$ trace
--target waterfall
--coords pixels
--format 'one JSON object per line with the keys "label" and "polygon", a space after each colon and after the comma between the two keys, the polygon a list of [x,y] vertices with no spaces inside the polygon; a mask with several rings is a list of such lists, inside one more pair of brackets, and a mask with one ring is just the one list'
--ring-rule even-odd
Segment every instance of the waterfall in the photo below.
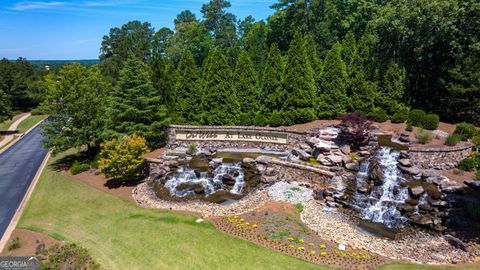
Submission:
{"label": "waterfall", "polygon": [[172,196],[183,197],[188,195],[195,194],[195,187],[200,187],[206,198],[207,197],[220,190],[225,190],[228,188],[223,181],[225,175],[229,175],[234,181],[234,185],[229,192],[235,194],[241,194],[245,183],[244,180],[244,174],[241,167],[241,163],[224,163],[220,165],[213,171],[211,176],[209,176],[208,172],[200,172],[180,166],[177,170],[177,174],[172,176],[166,181],[164,185]]}
{"label": "waterfall", "polygon": [[[396,207],[397,205],[405,202],[409,198],[408,187],[402,187],[401,183],[406,182],[406,180],[397,166],[397,162],[400,153],[387,147],[382,147],[377,150],[376,154],[373,158],[378,160],[383,175],[382,184],[378,186],[373,186],[368,194],[362,194],[357,191],[353,200],[354,208],[358,209],[362,218],[377,223],[381,223],[390,228],[401,228],[408,222],[407,218],[403,217]],[[368,175],[369,160],[360,165],[360,170],[357,176],[357,190],[359,190],[367,184],[371,184]]]}

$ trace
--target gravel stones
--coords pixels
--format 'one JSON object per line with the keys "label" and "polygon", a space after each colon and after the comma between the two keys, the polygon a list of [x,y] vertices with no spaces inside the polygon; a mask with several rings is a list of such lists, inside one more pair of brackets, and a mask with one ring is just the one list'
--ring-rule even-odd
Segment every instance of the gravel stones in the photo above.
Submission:
{"label": "gravel stones", "polygon": [[273,185],[267,189],[268,191],[268,196],[274,200],[281,201],[286,201],[292,203],[292,204],[305,203],[308,201],[313,200],[313,190],[302,186],[299,183],[295,182],[288,183],[284,182],[278,182]]}

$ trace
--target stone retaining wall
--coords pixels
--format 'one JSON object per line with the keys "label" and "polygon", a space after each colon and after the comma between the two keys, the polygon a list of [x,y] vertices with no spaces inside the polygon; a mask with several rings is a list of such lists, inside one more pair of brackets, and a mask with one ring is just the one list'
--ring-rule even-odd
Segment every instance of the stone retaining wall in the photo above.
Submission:
{"label": "stone retaining wall", "polygon": [[472,150],[472,143],[467,143],[467,144],[459,146],[426,147],[410,147],[409,150],[413,163],[417,166],[423,169],[434,169],[447,170],[456,167],[461,160],[467,157],[471,154]]}
{"label": "stone retaining wall", "polygon": [[[173,149],[180,147],[185,148],[194,143],[199,149],[206,149],[236,148],[238,149],[255,148],[267,150],[282,150],[282,151],[296,147],[305,142],[311,134],[307,132],[303,132],[281,128],[246,126],[200,126],[178,125],[170,125],[167,130],[169,138],[168,148]],[[185,132],[190,132],[194,135],[187,139]],[[197,141],[198,134],[202,135]],[[228,134],[233,135],[231,140]]]}

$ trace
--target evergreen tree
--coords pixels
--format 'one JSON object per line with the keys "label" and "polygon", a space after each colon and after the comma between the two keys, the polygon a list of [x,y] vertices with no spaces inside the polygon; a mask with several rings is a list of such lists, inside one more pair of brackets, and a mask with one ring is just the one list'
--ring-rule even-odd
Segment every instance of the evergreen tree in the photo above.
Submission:
{"label": "evergreen tree", "polygon": [[347,77],[346,67],[341,55],[341,46],[337,41],[327,54],[325,59],[321,82],[321,90],[318,116],[321,118],[332,118],[337,116],[338,114],[346,112],[348,102],[348,98],[346,94],[346,90],[348,75]]}
{"label": "evergreen tree", "polygon": [[282,109],[282,103],[284,99],[284,94],[282,86],[283,78],[283,69],[282,58],[281,53],[276,43],[273,43],[270,48],[268,56],[266,61],[266,65],[262,81],[262,104],[264,105],[264,109],[266,113],[271,113],[276,110],[278,111]]}
{"label": "evergreen tree", "polygon": [[203,89],[203,98],[202,102],[203,112],[203,123],[210,125],[232,125],[236,123],[237,118],[239,111],[239,104],[236,95],[235,90],[232,86],[232,72],[230,67],[227,62],[226,57],[221,53],[220,49],[214,49],[209,52],[204,68]]}
{"label": "evergreen tree", "polygon": [[160,98],[160,103],[170,105],[170,108],[174,103],[174,90],[176,78],[176,71],[174,65],[169,60],[159,57],[149,62],[151,73],[151,80],[155,89],[156,89],[156,93]]}
{"label": "evergreen tree", "polygon": [[176,122],[182,123],[197,124],[200,122],[202,109],[201,106],[201,100],[202,94],[198,80],[197,68],[193,56],[190,51],[185,51],[182,56],[177,69],[177,80],[175,86],[175,116],[177,117]]}
{"label": "evergreen tree", "polygon": [[8,95],[0,88],[0,122],[1,122],[11,117],[12,111],[11,113],[11,108],[10,99]]}
{"label": "evergreen tree", "polygon": [[384,109],[387,113],[391,115],[402,110],[406,107],[402,102],[404,98],[406,80],[405,75],[406,77],[405,69],[394,63],[390,64],[385,74],[381,83],[380,93],[377,98],[377,102],[378,106]]}
{"label": "evergreen tree", "polygon": [[351,73],[350,69],[355,56],[356,56],[357,52],[357,48],[355,36],[350,30],[345,36],[342,42],[342,58],[347,68],[347,73]]}
{"label": "evergreen tree", "polygon": [[125,65],[120,72],[119,80],[109,101],[107,122],[105,134],[105,139],[117,138],[124,134],[129,135],[137,134],[145,137],[151,147],[157,147],[163,144],[165,137],[165,133],[164,128],[168,121],[167,115],[167,111],[151,82],[149,76],[149,68],[142,61],[131,58],[125,62]]}
{"label": "evergreen tree", "polygon": [[246,51],[241,51],[237,64],[235,71],[234,77],[234,81],[235,89],[239,103],[241,113],[255,113],[261,110],[262,106],[260,98],[260,90],[257,85],[257,75],[253,63],[251,59]]}
{"label": "evergreen tree", "polygon": [[312,69],[306,54],[303,39],[300,33],[297,31],[290,45],[288,52],[287,64],[285,68],[284,82],[283,85],[286,96],[283,107],[293,122],[306,122],[315,118],[315,110],[317,98],[317,91]]}
{"label": "evergreen tree", "polygon": [[312,35],[308,34],[305,38],[305,47],[308,59],[311,66],[314,74],[314,78],[318,89],[320,81],[320,77],[322,70],[322,64],[319,55],[316,42],[315,41]]}
{"label": "evergreen tree", "polygon": [[350,66],[348,83],[347,88],[347,93],[349,97],[349,110],[355,112],[361,112],[365,114],[370,113],[374,109],[375,105],[376,98],[378,95],[378,88],[376,83],[371,81],[367,79],[364,73],[364,69],[363,62],[360,56],[357,52],[354,52],[354,55],[351,56],[352,58]]}

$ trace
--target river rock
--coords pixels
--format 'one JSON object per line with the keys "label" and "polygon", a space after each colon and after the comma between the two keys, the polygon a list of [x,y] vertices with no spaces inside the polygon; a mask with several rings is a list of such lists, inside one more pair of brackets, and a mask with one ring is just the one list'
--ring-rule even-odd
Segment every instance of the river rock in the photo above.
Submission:
{"label": "river rock", "polygon": [[320,142],[320,139],[316,137],[311,137],[306,141],[307,143],[308,144],[313,147],[315,145]]}
{"label": "river rock", "polygon": [[451,235],[448,234],[444,236],[444,239],[451,245],[457,248],[461,249],[466,252],[470,251],[469,250],[469,247],[464,242],[457,238]]}
{"label": "river rock", "polygon": [[299,145],[300,149],[301,149],[310,154],[312,154],[313,150],[308,144],[302,143],[304,144],[301,144]]}
{"label": "river rock", "polygon": [[215,169],[216,168],[222,164],[223,162],[223,158],[213,158],[209,163],[210,166]]}
{"label": "river rock", "polygon": [[415,166],[410,167],[406,167],[402,166],[399,164],[398,166],[402,172],[412,175],[420,175],[421,173],[420,169]]}
{"label": "river rock", "polygon": [[299,159],[303,160],[304,161],[308,161],[310,158],[312,156],[305,151],[301,149],[297,148],[296,148],[292,150],[292,154],[293,154],[299,157]]}
{"label": "river rock", "polygon": [[256,161],[252,158],[246,157],[242,159],[242,163],[251,164],[255,162]]}
{"label": "river rock", "polygon": [[336,165],[341,164],[342,162],[342,157],[340,156],[334,155],[330,155],[325,158],[328,160],[332,163]]}
{"label": "river rock", "polygon": [[433,223],[433,222],[432,218],[428,216],[415,215],[411,217],[411,222],[418,225],[425,226],[432,225]]}
{"label": "river rock", "polygon": [[406,212],[413,212],[415,209],[415,207],[407,203],[405,204],[401,204],[397,206],[397,209],[401,212],[405,213]]}
{"label": "river rock", "polygon": [[464,183],[471,188],[475,190],[480,190],[480,180],[465,180]]}
{"label": "river rock", "polygon": [[426,203],[418,205],[418,208],[424,211],[428,211],[432,210],[432,206],[430,204]]}
{"label": "river rock", "polygon": [[326,152],[331,150],[332,149],[332,145],[330,143],[320,140],[319,142],[314,145],[315,150],[323,151]]}
{"label": "river rock", "polygon": [[333,164],[323,156],[321,155],[316,159],[321,165],[328,166],[332,166]]}
{"label": "river rock", "polygon": [[370,179],[373,180],[375,185],[381,185],[383,182],[384,178],[384,174],[380,164],[378,160],[374,159],[369,165],[368,170]]}
{"label": "river rock", "polygon": [[414,187],[409,187],[410,194],[414,197],[418,198],[420,195],[424,193],[424,188],[421,186],[416,186]]}
{"label": "river rock", "polygon": [[403,159],[399,159],[398,162],[401,166],[407,167],[411,167],[412,166],[411,161],[410,159],[402,158]]}
{"label": "river rock", "polygon": [[345,145],[341,147],[340,146],[340,150],[343,154],[347,155],[351,153],[351,149],[350,145]]}
{"label": "river rock", "polygon": [[266,164],[270,163],[270,162],[272,158],[267,156],[259,156],[254,160],[258,163],[262,164]]}
{"label": "river rock", "polygon": [[346,163],[345,166],[346,169],[354,171],[358,171],[359,170],[359,166],[357,162],[352,162],[350,163]]}

